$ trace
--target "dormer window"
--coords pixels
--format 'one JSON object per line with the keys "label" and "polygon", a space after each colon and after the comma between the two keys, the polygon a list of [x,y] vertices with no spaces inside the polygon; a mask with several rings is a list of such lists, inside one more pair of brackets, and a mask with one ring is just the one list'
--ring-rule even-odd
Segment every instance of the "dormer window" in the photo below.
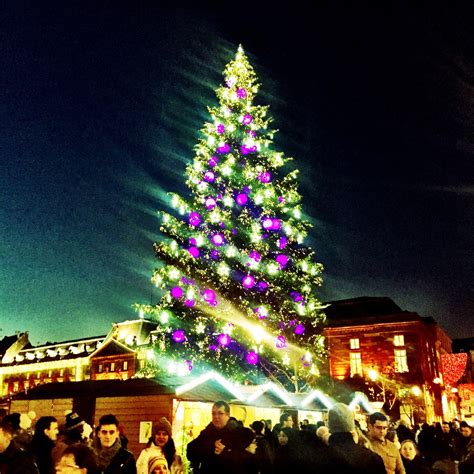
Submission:
{"label": "dormer window", "polygon": [[359,338],[351,338],[350,341],[350,348],[351,350],[355,350],[360,349],[360,345]]}
{"label": "dormer window", "polygon": [[404,339],[404,335],[395,335],[394,338],[394,346],[399,347],[403,347],[405,344]]}

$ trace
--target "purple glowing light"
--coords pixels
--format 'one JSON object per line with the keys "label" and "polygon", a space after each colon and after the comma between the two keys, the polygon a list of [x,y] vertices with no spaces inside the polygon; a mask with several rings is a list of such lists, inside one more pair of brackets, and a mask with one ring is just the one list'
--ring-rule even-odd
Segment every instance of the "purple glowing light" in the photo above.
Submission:
{"label": "purple glowing light", "polygon": [[297,303],[298,302],[302,302],[303,300],[303,298],[301,294],[297,292],[291,292],[290,295],[292,297],[293,301]]}
{"label": "purple glowing light", "polygon": [[278,240],[277,244],[280,249],[284,249],[287,245],[288,243],[288,239],[286,237],[282,237]]}
{"label": "purple glowing light", "polygon": [[262,292],[267,290],[269,286],[269,284],[263,281],[258,283],[258,287],[259,291],[263,291]]}
{"label": "purple glowing light", "polygon": [[212,171],[209,170],[205,172],[203,177],[206,182],[214,182],[215,180],[215,173]]}
{"label": "purple glowing light", "polygon": [[205,205],[208,210],[212,210],[217,205],[216,200],[212,197],[207,197],[205,201]]}
{"label": "purple glowing light", "polygon": [[237,80],[235,76],[231,76],[225,80],[226,84],[229,88],[231,88],[236,85],[237,81]]}
{"label": "purple glowing light", "polygon": [[172,336],[174,341],[178,343],[184,342],[186,338],[186,335],[184,330],[177,330],[173,332]]}
{"label": "purple glowing light", "polygon": [[248,203],[248,198],[247,194],[243,193],[239,193],[241,194],[238,194],[235,200],[236,200],[237,204],[242,206]]}
{"label": "purple glowing light", "polygon": [[189,239],[189,244],[193,246],[197,245],[197,241],[196,238],[193,237]]}
{"label": "purple glowing light", "polygon": [[236,92],[238,97],[238,98],[243,99],[247,97],[247,92],[245,88],[238,88]]}
{"label": "purple glowing light", "polygon": [[246,358],[247,362],[251,365],[256,365],[258,362],[258,354],[252,351],[250,351],[249,353],[248,351]]}
{"label": "purple glowing light", "polygon": [[251,275],[247,275],[243,278],[242,283],[242,284],[245,288],[249,289],[255,286],[255,279]]}
{"label": "purple glowing light", "polygon": [[223,234],[217,233],[218,234],[213,234],[210,239],[213,244],[217,246],[221,246],[224,244],[225,240]]}
{"label": "purple glowing light", "polygon": [[208,161],[208,165],[211,167],[215,167],[218,164],[219,160],[217,156],[212,156]]}
{"label": "purple glowing light", "polygon": [[230,344],[231,340],[230,336],[227,334],[223,333],[218,336],[218,341],[219,345],[226,347],[227,346]]}
{"label": "purple glowing light", "polygon": [[191,226],[195,227],[199,226],[201,221],[201,217],[199,213],[195,212],[191,212],[189,215],[188,222]]}
{"label": "purple glowing light", "polygon": [[278,231],[281,227],[281,220],[279,219],[273,219],[272,222],[271,230],[276,231]]}
{"label": "purple glowing light", "polygon": [[258,175],[258,179],[263,183],[267,183],[271,182],[272,178],[271,173],[267,171],[264,171]]}
{"label": "purple glowing light", "polygon": [[208,304],[213,307],[217,306],[218,303],[217,300],[212,300],[211,302],[210,300]]}
{"label": "purple glowing light", "polygon": [[246,144],[242,144],[241,148],[240,148],[242,155],[246,155],[254,152],[257,150],[257,146],[256,145],[248,147]]}
{"label": "purple glowing light", "polygon": [[193,367],[192,362],[191,360],[185,360],[185,363],[189,371],[192,371]]}
{"label": "purple glowing light", "polygon": [[199,248],[194,247],[190,247],[188,250],[189,254],[194,258],[198,258],[200,253],[198,249]]}
{"label": "purple glowing light", "polygon": [[253,119],[252,120],[252,116],[248,113],[246,114],[245,114],[242,120],[242,123],[245,125],[247,125],[251,123]]}
{"label": "purple glowing light", "polygon": [[185,306],[189,307],[193,307],[195,304],[195,300],[191,299],[187,299],[187,301],[186,299],[184,303],[185,305]]}
{"label": "purple glowing light", "polygon": [[172,297],[176,299],[178,299],[182,297],[184,293],[182,288],[178,286],[174,287],[170,290],[170,292]]}
{"label": "purple glowing light", "polygon": [[218,346],[214,345],[216,344],[212,344],[210,345],[209,346],[209,350],[213,351],[217,351],[218,350]]}
{"label": "purple glowing light", "polygon": [[230,150],[230,145],[226,143],[222,144],[224,145],[219,145],[217,149],[218,153],[223,154],[228,153]]}
{"label": "purple glowing light", "polygon": [[266,319],[268,315],[268,310],[267,312],[266,308],[258,307],[254,309],[254,311],[257,315],[259,319]]}
{"label": "purple glowing light", "polygon": [[222,124],[218,124],[216,128],[216,132],[221,135],[225,133],[225,126]]}
{"label": "purple glowing light", "polygon": [[277,255],[276,259],[275,259],[278,264],[282,267],[286,266],[288,262],[289,259],[288,258],[285,254],[280,254],[278,255]]}
{"label": "purple glowing light", "polygon": [[210,289],[206,289],[203,294],[203,299],[207,302],[215,301],[216,299],[216,295],[214,291]]}
{"label": "purple glowing light", "polygon": [[249,255],[249,257],[255,261],[255,262],[259,262],[261,260],[261,256],[259,252],[255,251],[251,251]]}
{"label": "purple glowing light", "polygon": [[279,196],[278,199],[278,203],[282,203],[286,201],[285,200],[284,196]]}
{"label": "purple glowing light", "polygon": [[210,253],[210,257],[214,260],[220,259],[219,258],[220,256],[220,252],[214,249]]}
{"label": "purple glowing light", "polygon": [[287,345],[286,338],[282,335],[280,335],[276,337],[275,344],[276,348],[281,349],[286,347]]}
{"label": "purple glowing light", "polygon": [[268,230],[272,229],[273,225],[273,219],[269,218],[264,218],[263,222],[262,220],[262,225],[264,229]]}
{"label": "purple glowing light", "polygon": [[305,330],[305,329],[304,325],[300,324],[298,324],[295,328],[294,332],[296,335],[300,335],[304,334]]}

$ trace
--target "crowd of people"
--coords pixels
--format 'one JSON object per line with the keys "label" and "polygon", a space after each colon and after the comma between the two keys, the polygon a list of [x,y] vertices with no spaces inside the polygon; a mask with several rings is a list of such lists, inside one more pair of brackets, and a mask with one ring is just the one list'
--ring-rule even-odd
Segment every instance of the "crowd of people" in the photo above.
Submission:
{"label": "crowd of people", "polygon": [[465,421],[420,426],[415,430],[404,421],[391,423],[383,413],[376,412],[368,415],[366,431],[357,423],[352,412],[346,404],[336,403],[328,412],[326,421],[311,425],[306,419],[297,427],[291,413],[283,413],[274,428],[270,420],[256,420],[248,427],[230,415],[230,406],[224,401],[217,401],[212,405],[211,422],[186,446],[187,467],[176,451],[170,422],[164,417],[155,423],[148,443],[136,458],[127,448],[128,441],[116,416],[110,414],[102,416],[93,431],[76,412],[68,413],[64,424],[60,427],[56,418],[49,416],[38,418],[32,435],[21,429],[19,413],[4,416],[0,423],[0,474],[50,474],[54,473],[97,474],[220,474],[286,474],[293,471],[299,473],[406,474],[474,474],[474,429]]}

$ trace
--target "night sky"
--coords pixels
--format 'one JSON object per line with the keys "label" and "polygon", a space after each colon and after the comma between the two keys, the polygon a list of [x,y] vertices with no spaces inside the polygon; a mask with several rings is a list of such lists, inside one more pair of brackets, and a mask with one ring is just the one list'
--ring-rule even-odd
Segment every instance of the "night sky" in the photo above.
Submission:
{"label": "night sky", "polygon": [[4,1],[0,24],[0,338],[27,329],[33,344],[107,334],[112,322],[135,318],[132,304],[158,301],[150,279],[154,264],[152,244],[159,236],[157,211],[165,207],[167,191],[185,193],[184,174],[209,106],[217,103],[214,93],[222,79],[221,73],[241,42],[262,84],[258,102],[270,105],[274,128],[280,129],[273,147],[294,158],[294,166],[300,169],[304,210],[314,224],[309,243],[326,269],[320,299],[324,301],[363,296],[388,296],[404,309],[435,318],[453,338],[474,336],[473,244],[474,226],[474,62],[471,12],[452,9],[446,11],[321,7],[303,10],[254,10],[251,4],[222,3],[213,8],[159,6],[157,2],[20,2]]}

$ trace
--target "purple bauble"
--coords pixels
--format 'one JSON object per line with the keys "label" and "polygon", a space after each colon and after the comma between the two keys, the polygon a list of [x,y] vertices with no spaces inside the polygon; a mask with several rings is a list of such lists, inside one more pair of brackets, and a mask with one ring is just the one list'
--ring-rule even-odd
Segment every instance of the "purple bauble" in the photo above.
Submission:
{"label": "purple bauble", "polygon": [[248,202],[248,198],[247,194],[243,193],[241,193],[237,195],[236,199],[235,199],[238,205],[244,206]]}
{"label": "purple bauble", "polygon": [[281,227],[281,220],[276,218],[272,220],[272,223],[271,230],[276,231],[278,231]]}
{"label": "purple bauble", "polygon": [[237,92],[237,94],[238,98],[243,99],[247,97],[247,92],[245,88],[238,88],[236,92]]}
{"label": "purple bauble", "polygon": [[223,333],[218,336],[218,341],[219,345],[224,346],[224,347],[229,345],[231,341],[230,335]]}
{"label": "purple bauble", "polygon": [[277,255],[276,259],[275,259],[278,264],[282,267],[286,266],[289,260],[287,256],[283,254],[278,254],[280,255]]}
{"label": "purple bauble", "polygon": [[222,124],[218,124],[220,125],[217,125],[216,129],[217,133],[221,135],[225,133],[225,126]]}
{"label": "purple bauble", "polygon": [[300,335],[304,334],[305,330],[305,329],[304,325],[300,324],[298,324],[295,328],[294,332],[296,335]]}
{"label": "purple bauble", "polygon": [[215,292],[211,289],[206,289],[203,293],[203,297],[206,302],[214,301],[216,300],[216,296]]}
{"label": "purple bauble", "polygon": [[248,113],[246,114],[245,114],[242,120],[242,123],[245,125],[247,125],[251,123],[253,119],[252,120],[252,116]]}
{"label": "purple bauble", "polygon": [[265,291],[267,290],[269,286],[269,284],[263,281],[258,283],[258,287],[259,291]]}
{"label": "purple bauble", "polygon": [[172,335],[174,341],[178,343],[184,342],[186,336],[185,332],[186,331],[178,329],[180,330],[175,330]]}
{"label": "purple bauble", "polygon": [[199,248],[194,247],[190,247],[188,250],[188,251],[192,257],[197,258],[198,258],[200,253],[198,249]]}
{"label": "purple bauble", "polygon": [[209,170],[205,172],[203,177],[206,182],[214,182],[215,180],[215,173],[212,171]]}
{"label": "purple bauble", "polygon": [[213,260],[217,260],[220,256],[220,252],[214,249],[210,252],[210,256]]}
{"label": "purple bauble", "polygon": [[262,222],[262,225],[264,229],[268,230],[272,229],[273,225],[273,219],[268,217],[266,218],[264,218]]}
{"label": "purple bauble", "polygon": [[219,160],[217,156],[212,156],[208,161],[208,165],[211,167],[215,167],[218,163]]}
{"label": "purple bauble", "polygon": [[207,197],[205,201],[205,205],[208,210],[212,210],[217,205],[216,200],[212,197]]}
{"label": "purple bauble", "polygon": [[278,240],[277,244],[280,249],[284,249],[287,245],[288,243],[288,239],[286,237],[282,237]]}
{"label": "purple bauble", "polygon": [[246,358],[247,362],[251,365],[256,365],[258,362],[258,354],[252,351],[250,351],[249,353],[248,351]]}
{"label": "purple bauble", "polygon": [[264,171],[258,175],[258,179],[263,183],[267,183],[271,182],[272,178],[271,173],[267,171]]}
{"label": "purple bauble", "polygon": [[170,290],[170,292],[172,297],[176,299],[178,299],[182,297],[184,293],[182,288],[178,286],[174,287]]}
{"label": "purple bauble", "polygon": [[230,150],[230,145],[226,143],[222,144],[224,145],[217,146],[219,147],[217,149],[218,153],[223,154],[228,153]]}
{"label": "purple bauble", "polygon": [[259,262],[261,260],[261,256],[259,252],[255,251],[251,251],[249,255],[249,257],[255,261],[255,262]]}
{"label": "purple bauble", "polygon": [[189,307],[193,307],[195,304],[195,300],[191,299],[186,299],[184,305],[185,303],[185,306]]}
{"label": "purple bauble", "polygon": [[201,217],[199,213],[195,212],[191,212],[189,215],[188,222],[190,225],[195,227],[199,226],[201,221]]}
{"label": "purple bauble", "polygon": [[278,349],[285,348],[287,345],[286,338],[282,335],[281,335],[277,337],[275,341],[275,345]]}
{"label": "purple bauble", "polygon": [[242,283],[242,284],[245,288],[249,289],[252,288],[255,284],[255,279],[251,275],[247,275],[243,278]]}
{"label": "purple bauble", "polygon": [[225,240],[223,234],[217,233],[218,234],[213,234],[210,238],[211,242],[215,245],[218,246],[222,246],[225,242]]}

